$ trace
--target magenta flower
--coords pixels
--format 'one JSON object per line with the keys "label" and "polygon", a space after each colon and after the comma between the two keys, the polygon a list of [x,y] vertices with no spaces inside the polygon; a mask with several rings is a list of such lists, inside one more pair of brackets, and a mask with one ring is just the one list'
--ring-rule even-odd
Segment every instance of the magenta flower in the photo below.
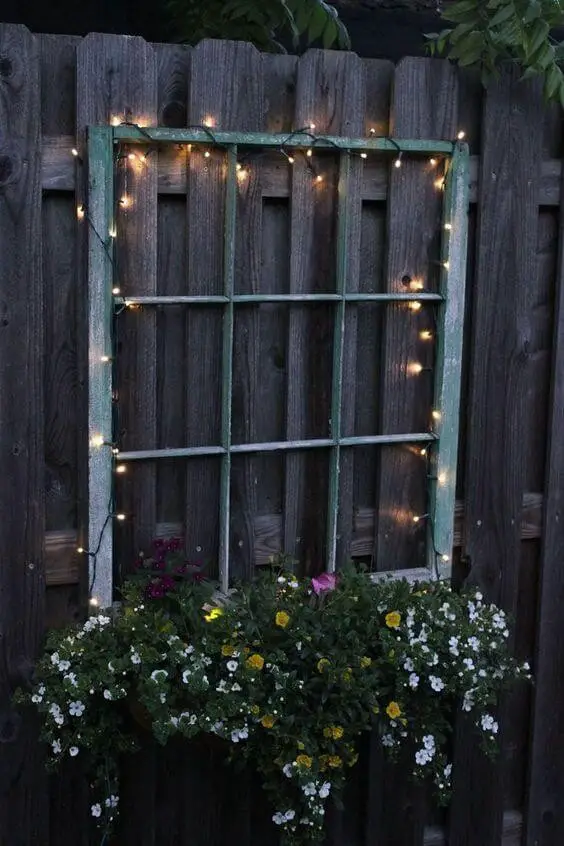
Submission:
{"label": "magenta flower", "polygon": [[316,595],[320,595],[321,593],[333,591],[336,586],[336,578],[335,574],[323,573],[319,577],[311,579],[313,591],[314,591]]}

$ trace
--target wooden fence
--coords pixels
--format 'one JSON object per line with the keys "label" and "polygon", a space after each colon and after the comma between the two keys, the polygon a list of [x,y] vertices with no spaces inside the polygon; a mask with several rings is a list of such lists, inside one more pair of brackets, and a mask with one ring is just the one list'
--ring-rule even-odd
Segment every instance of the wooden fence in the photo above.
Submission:
{"label": "wooden fence", "polygon": [[[80,615],[84,562],[75,553],[84,516],[86,439],[84,222],[78,212],[84,198],[84,168],[70,150],[83,151],[86,126],[125,118],[152,125],[189,126],[211,117],[222,129],[288,131],[313,121],[323,133],[452,139],[463,128],[471,145],[472,165],[468,290],[456,535],[456,579],[470,578],[515,616],[515,652],[534,665],[536,686],[509,694],[503,702],[503,754],[496,763],[484,762],[467,725],[461,720],[456,736],[454,801],[447,816],[435,812],[422,791],[409,786],[402,766],[385,766],[377,740],[366,742],[342,812],[332,813],[329,841],[334,846],[561,846],[564,841],[564,614],[564,524],[560,512],[564,488],[564,353],[561,111],[543,108],[538,89],[508,72],[485,94],[475,79],[435,60],[407,59],[398,64],[315,50],[301,56],[262,56],[247,44],[208,41],[193,49],[117,36],[33,36],[23,27],[0,25],[0,754],[0,846],[71,846],[88,842],[87,785],[75,768],[48,780],[32,721],[16,717],[9,706],[9,691],[28,678],[45,627]],[[141,845],[264,846],[275,842],[262,796],[251,774],[234,774],[209,754],[179,746],[157,753],[150,745],[127,766],[122,799],[124,822],[120,843]],[[216,315],[197,325],[178,312],[157,317],[153,348],[129,325],[122,340],[127,360],[124,375],[124,428],[131,447],[190,445],[213,435],[218,425],[218,336]],[[201,189],[209,170],[194,171],[183,149],[151,160],[142,176],[131,168],[128,187],[143,213],[129,218],[120,267],[139,293],[179,294],[185,284],[210,286],[220,273],[205,245],[218,234],[218,197]],[[273,306],[236,326],[235,400],[242,439],[266,440],[298,435],[282,431],[291,405],[307,438],[327,426],[327,369],[324,355],[304,356],[310,341],[327,352],[324,314],[311,321]],[[334,201],[332,164],[326,161],[327,187],[316,193],[292,179],[287,161],[265,157],[260,163],[260,195],[251,199],[238,260],[240,278],[267,291],[301,283],[316,290],[331,277]],[[391,177],[388,164],[374,158],[357,175],[362,201],[355,272],[357,282],[382,291],[390,277],[427,278],[436,248],[438,198],[429,163],[408,165],[405,178]],[[243,573],[282,547],[308,558],[312,569],[322,552],[316,518],[326,471],[319,459],[291,460],[255,457],[240,463],[235,484],[241,520],[233,552]],[[373,562],[375,548],[402,562],[420,554],[417,535],[396,526],[422,506],[422,461],[413,451],[398,449],[343,462],[342,485],[348,508],[340,543],[346,553]],[[413,353],[413,324],[386,335],[393,349],[378,346],[381,324],[379,309],[366,309],[348,327],[346,426],[359,435],[379,424],[386,431],[417,418],[430,399],[429,383],[400,381]],[[152,534],[184,531],[190,554],[213,559],[217,529],[209,523],[218,467],[204,461],[145,470],[123,494],[137,515],[132,542],[143,545]],[[313,401],[286,389],[286,373],[301,374]]]}

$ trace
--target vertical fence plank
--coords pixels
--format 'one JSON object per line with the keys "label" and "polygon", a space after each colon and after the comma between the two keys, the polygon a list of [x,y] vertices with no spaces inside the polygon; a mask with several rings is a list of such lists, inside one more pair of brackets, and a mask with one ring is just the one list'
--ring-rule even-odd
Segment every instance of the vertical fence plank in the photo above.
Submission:
{"label": "vertical fence plank", "polygon": [[[388,201],[388,251],[386,291],[406,291],[405,281],[412,280],[431,290],[437,277],[435,263],[439,260],[441,206],[443,197],[434,184],[436,171],[430,163],[403,159],[400,169],[392,168]],[[411,517],[425,513],[425,472],[420,455],[401,446],[384,448],[381,455],[376,546],[376,569],[400,569],[408,564],[425,566],[422,557],[426,528],[424,520],[416,532]],[[412,313],[404,304],[388,306],[384,320],[383,364],[380,420],[383,434],[429,429],[432,391],[432,374],[427,371],[415,376],[410,367],[420,359],[421,345],[418,335],[426,316],[426,309]],[[457,104],[457,83],[454,68],[448,64],[428,59],[407,58],[396,67],[392,100],[391,132],[394,137],[452,139],[456,134]]]}
{"label": "vertical fence plank", "polygon": [[[564,522],[561,517],[564,500],[564,442],[561,435],[564,430],[564,219],[560,214],[554,308],[551,386],[546,454],[546,468],[543,533],[541,559],[537,640],[534,670],[535,679],[532,721],[532,736],[526,819],[526,836],[523,842],[530,846],[557,846],[564,842],[564,763],[561,747],[561,739],[564,734],[564,689],[562,671],[564,664],[564,618],[562,611],[564,596],[564,571],[562,567],[562,551],[564,547]],[[564,196],[564,183],[561,183],[561,203]]]}
{"label": "vertical fence plank", "polygon": [[40,65],[38,40],[24,27],[0,24],[0,400],[0,459],[2,470],[0,485],[0,561],[0,630],[0,735],[2,750],[0,758],[0,841],[7,846],[46,845],[48,836],[47,782],[43,766],[43,749],[38,745],[35,722],[26,714],[18,718],[9,702],[14,687],[30,683],[33,662],[43,636],[45,583],[43,562],[44,512],[44,459],[43,308],[41,258],[41,206]]}
{"label": "vertical fence plank", "polygon": [[[480,587],[488,600],[499,602],[512,615],[517,608],[521,510],[524,486],[521,450],[526,429],[526,365],[528,360],[531,280],[536,269],[538,163],[542,150],[542,100],[536,86],[518,83],[518,74],[507,72],[486,94],[483,128],[476,269],[472,329],[472,353],[467,436],[465,550],[471,563],[469,582]],[[500,842],[503,805],[502,764],[486,761],[479,753],[470,720],[461,721],[456,740],[454,767],[454,794],[450,818],[450,841],[463,846],[496,846]],[[509,711],[502,705],[502,724]]]}
{"label": "vertical fence plank", "polygon": [[[150,124],[156,124],[157,101],[156,64],[152,48],[141,39],[96,34],[87,36],[78,49],[77,66],[77,132],[80,138],[88,125],[109,124],[114,119]],[[143,165],[126,161],[127,177],[121,186],[132,203],[120,209],[117,227],[123,247],[119,252],[120,282],[125,293],[147,295],[156,294],[156,164],[154,155]],[[131,332],[119,334],[123,345],[120,357],[120,406],[129,412],[125,420],[127,447],[133,449],[156,443],[156,340],[154,311],[148,309],[145,313],[135,312]],[[135,800],[142,803],[144,811],[142,821],[133,806],[124,810],[127,843],[148,846],[154,842],[154,771],[151,749],[140,754],[147,756],[146,766],[128,767],[129,778],[133,781]],[[150,542],[155,526],[155,470],[151,465],[135,468],[135,481],[127,504],[133,515],[133,543],[139,548]]]}

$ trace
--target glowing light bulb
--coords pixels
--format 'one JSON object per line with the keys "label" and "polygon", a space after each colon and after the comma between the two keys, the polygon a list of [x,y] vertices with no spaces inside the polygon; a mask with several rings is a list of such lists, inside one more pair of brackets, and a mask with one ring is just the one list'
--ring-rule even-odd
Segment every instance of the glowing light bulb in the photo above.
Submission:
{"label": "glowing light bulb", "polygon": [[431,158],[430,158],[429,162],[431,165],[432,166],[436,166],[437,163],[437,159],[433,157]]}
{"label": "glowing light bulb", "polygon": [[320,174],[319,173],[316,177],[316,182],[319,183],[323,182],[323,176]]}
{"label": "glowing light bulb", "polygon": [[122,522],[126,520],[126,515],[122,513],[119,513],[115,515],[117,520]]}
{"label": "glowing light bulb", "polygon": [[101,356],[101,362],[106,363],[110,362],[111,360],[110,356],[106,355],[102,355],[104,356]]}
{"label": "glowing light bulb", "polygon": [[119,453],[119,449],[117,447],[113,447],[112,450],[112,454],[114,455],[118,455]]}
{"label": "glowing light bulb", "polygon": [[294,156],[288,155],[288,161],[290,164],[294,164],[295,160]]}
{"label": "glowing light bulb", "polygon": [[369,132],[371,135],[375,135],[376,134],[376,130],[375,128],[371,128],[370,127]]}
{"label": "glowing light bulb", "polygon": [[428,341],[432,339],[433,335],[431,331],[429,330],[422,330],[419,334],[419,338],[424,341]]}
{"label": "glowing light bulb", "polygon": [[445,261],[444,263],[443,261],[443,267],[447,270],[449,270],[450,266],[450,265],[449,261]]}
{"label": "glowing light bulb", "polygon": [[137,157],[135,153],[129,153],[128,155],[128,159],[131,161],[133,161],[137,159]]}
{"label": "glowing light bulb", "polygon": [[78,220],[82,220],[83,219],[85,215],[85,210],[83,205],[77,207],[77,216]]}
{"label": "glowing light bulb", "polygon": [[210,128],[214,126],[215,124],[214,118],[210,116],[206,116],[202,122],[204,127]]}
{"label": "glowing light bulb", "polygon": [[310,147],[306,152],[307,157],[309,157],[311,158],[313,154],[313,151]]}
{"label": "glowing light bulb", "polygon": [[367,159],[368,155],[366,152],[362,152],[361,151],[360,156],[362,159]]}
{"label": "glowing light bulb", "polygon": [[414,515],[412,519],[415,524],[419,523],[421,519],[420,516],[416,515]]}
{"label": "glowing light bulb", "polygon": [[206,150],[204,153],[204,157],[207,159],[209,159],[211,155],[210,151]]}
{"label": "glowing light bulb", "polygon": [[123,195],[120,200],[120,204],[125,208],[129,207],[131,205],[131,201],[130,199],[127,195]]}
{"label": "glowing light bulb", "polygon": [[466,132],[462,130],[460,130],[457,134],[457,139],[461,141],[462,140],[466,137]]}
{"label": "glowing light bulb", "polygon": [[394,167],[397,169],[401,167],[402,162],[400,157],[398,157],[394,162]]}
{"label": "glowing light bulb", "polygon": [[416,312],[419,311],[422,307],[422,306],[421,302],[417,301],[412,301],[409,303],[409,307],[412,311]]}
{"label": "glowing light bulb", "polygon": [[450,223],[445,223],[444,228],[445,230],[450,231],[452,230],[452,224]]}
{"label": "glowing light bulb", "polygon": [[418,362],[413,362],[408,365],[408,370],[412,375],[416,375],[420,374],[423,370],[423,366]]}
{"label": "glowing light bulb", "polygon": [[432,418],[436,421],[440,421],[441,419],[441,412],[437,410],[433,410],[432,413]]}
{"label": "glowing light bulb", "polygon": [[428,451],[427,448],[421,448],[420,453],[421,456],[426,456]]}
{"label": "glowing light bulb", "polygon": [[316,128],[316,127],[315,123],[310,123],[309,126],[310,131],[314,132]]}
{"label": "glowing light bulb", "polygon": [[245,181],[248,175],[248,171],[242,168],[240,168],[237,173],[237,175],[238,181],[243,182]]}
{"label": "glowing light bulb", "polygon": [[94,435],[91,440],[91,442],[92,446],[96,447],[100,447],[104,445],[104,437],[101,435]]}
{"label": "glowing light bulb", "polygon": [[444,179],[442,178],[438,178],[434,183],[435,188],[438,190],[442,190],[444,187]]}
{"label": "glowing light bulb", "polygon": [[414,291],[418,291],[423,290],[424,286],[422,280],[414,279],[415,280],[410,280],[409,285],[410,290]]}
{"label": "glowing light bulb", "polygon": [[83,547],[78,547],[76,551],[77,551],[78,554],[84,554],[85,551]]}
{"label": "glowing light bulb", "polygon": [[445,472],[441,472],[443,473],[439,474],[438,479],[439,484],[443,485],[446,483],[447,477],[446,473]]}
{"label": "glowing light bulb", "polygon": [[121,290],[119,287],[116,287],[112,288],[112,294],[115,296],[119,296],[121,292]]}
{"label": "glowing light bulb", "polygon": [[112,238],[116,238],[117,236],[117,231],[115,226],[113,226],[109,231],[109,237]]}
{"label": "glowing light bulb", "polygon": [[74,157],[78,157],[79,155],[79,153],[77,149],[76,148],[72,148],[71,151],[72,156]]}
{"label": "glowing light bulb", "polygon": [[450,561],[450,557],[448,555],[444,554],[442,556],[441,554],[441,559],[443,562],[447,562]]}
{"label": "glowing light bulb", "polygon": [[121,464],[116,467],[116,473],[120,474],[124,474],[126,471],[126,465]]}
{"label": "glowing light bulb", "polygon": [[121,121],[119,117],[117,116],[113,116],[111,119],[111,125],[115,127],[120,125]]}
{"label": "glowing light bulb", "polygon": [[98,607],[100,603],[99,604],[99,600],[95,597],[91,597],[89,600],[89,604],[95,607]]}

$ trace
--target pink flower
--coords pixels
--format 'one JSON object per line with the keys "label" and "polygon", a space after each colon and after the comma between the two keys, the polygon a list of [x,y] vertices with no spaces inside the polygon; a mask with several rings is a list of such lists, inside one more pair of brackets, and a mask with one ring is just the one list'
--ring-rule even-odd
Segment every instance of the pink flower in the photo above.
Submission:
{"label": "pink flower", "polygon": [[312,578],[312,588],[316,595],[334,590],[336,586],[336,578],[335,574],[324,573],[316,578]]}

